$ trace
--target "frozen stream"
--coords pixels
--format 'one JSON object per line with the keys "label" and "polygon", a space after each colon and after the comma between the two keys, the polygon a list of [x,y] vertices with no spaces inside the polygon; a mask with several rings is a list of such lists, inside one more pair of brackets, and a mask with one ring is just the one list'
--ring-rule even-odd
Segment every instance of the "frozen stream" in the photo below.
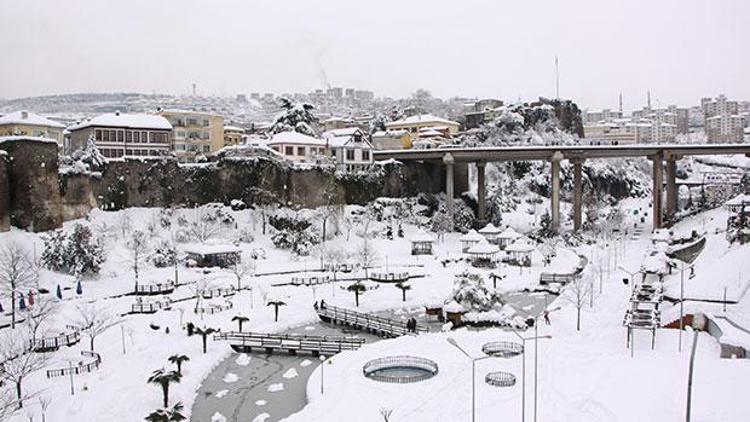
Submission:
{"label": "frozen stream", "polygon": [[[306,403],[306,386],[309,376],[320,363],[318,358],[309,354],[290,355],[283,353],[268,354],[262,353],[243,354],[232,353],[206,377],[199,389],[192,410],[190,420],[194,422],[270,422],[280,420],[302,409]],[[287,334],[326,335],[345,335],[363,337],[368,343],[381,340],[381,338],[357,331],[318,322],[286,331]],[[503,297],[521,312],[535,315],[540,313],[552,298],[544,293],[509,293]],[[434,321],[426,321],[418,310],[412,314],[406,312],[384,313],[382,315],[402,317],[416,316],[421,323],[429,326],[430,330],[435,331],[440,329],[441,324]]]}

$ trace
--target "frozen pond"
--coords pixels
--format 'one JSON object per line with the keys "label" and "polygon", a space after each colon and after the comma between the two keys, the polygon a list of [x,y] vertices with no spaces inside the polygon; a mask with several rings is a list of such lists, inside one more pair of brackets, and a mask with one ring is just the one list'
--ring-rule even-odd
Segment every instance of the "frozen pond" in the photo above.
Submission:
{"label": "frozen pond", "polygon": [[[285,353],[266,354],[262,353],[242,354],[233,352],[211,372],[200,387],[193,407],[190,420],[194,422],[237,422],[241,421],[270,422],[280,420],[302,409],[306,403],[306,386],[309,376],[320,363],[318,358],[309,354],[289,355]],[[539,315],[555,296],[544,293],[531,293],[519,292],[502,295],[506,301],[524,314]],[[358,331],[317,322],[286,331],[285,334],[326,335],[345,335],[363,337],[368,343],[381,340],[381,338]],[[442,324],[433,319],[425,320],[422,308],[409,310],[380,313],[392,318],[403,318],[416,317],[420,323],[428,326],[431,331],[439,331]]]}

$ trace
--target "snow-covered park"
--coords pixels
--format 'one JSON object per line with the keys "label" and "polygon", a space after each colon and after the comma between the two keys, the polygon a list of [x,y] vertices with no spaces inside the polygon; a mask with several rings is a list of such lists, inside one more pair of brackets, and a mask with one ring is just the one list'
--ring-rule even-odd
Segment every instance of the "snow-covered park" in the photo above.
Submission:
{"label": "snow-covered park", "polygon": [[[507,225],[470,234],[446,231],[420,212],[424,207],[415,200],[381,200],[366,207],[351,206],[313,210],[257,209],[211,205],[189,209],[128,209],[114,212],[92,211],[86,219],[67,222],[61,231],[37,234],[15,230],[1,234],[5,262],[13,250],[33,258],[20,279],[13,302],[3,299],[3,360],[23,352],[6,370],[4,389],[8,401],[15,397],[16,378],[22,387],[23,407],[11,416],[12,421],[31,420],[140,420],[155,412],[203,421],[276,420],[389,420],[393,421],[464,420],[472,414],[471,359],[484,357],[483,344],[500,341],[524,344],[523,354],[477,360],[474,404],[477,420],[538,415],[539,420],[678,420],[685,414],[691,345],[696,336],[691,403],[694,420],[743,420],[750,410],[736,381],[750,376],[747,360],[721,359],[722,343],[750,347],[750,303],[747,297],[748,247],[728,243],[725,233],[728,210],[720,208],[686,218],[671,229],[670,237],[680,238],[698,229],[706,244],[693,263],[692,278],[668,260],[661,274],[665,297],[679,297],[680,275],[684,276],[685,314],[706,314],[723,327],[723,339],[708,332],[663,328],[679,318],[678,304],[663,301],[653,349],[650,331],[634,330],[632,349],[627,347],[623,316],[629,308],[633,283],[642,281],[638,270],[652,271],[650,251],[662,240],[635,212],[626,213],[619,231],[539,243],[531,236],[535,222],[526,211],[506,214]],[[323,355],[254,352],[237,353],[216,334],[238,332],[356,337],[365,342],[358,350]],[[389,339],[320,322],[315,309],[323,304],[403,321],[413,318],[428,331]],[[363,366],[373,359],[402,355],[430,359],[440,368],[432,378],[413,384],[383,383],[363,376]],[[514,375],[513,386],[499,387],[485,383],[485,375],[498,370]],[[401,283],[384,283],[365,279],[379,273],[408,275]],[[539,284],[544,274],[575,275],[567,284]],[[620,204],[626,210],[647,209],[646,199],[629,199]],[[491,265],[472,265],[472,250],[491,255]],[[483,239],[482,233],[508,238],[503,251]],[[416,241],[429,241],[430,254],[412,255]],[[40,341],[59,341],[47,352],[28,350]],[[463,316],[461,328],[449,312]],[[725,286],[729,300],[721,304]],[[442,316],[427,312],[443,308]]]}

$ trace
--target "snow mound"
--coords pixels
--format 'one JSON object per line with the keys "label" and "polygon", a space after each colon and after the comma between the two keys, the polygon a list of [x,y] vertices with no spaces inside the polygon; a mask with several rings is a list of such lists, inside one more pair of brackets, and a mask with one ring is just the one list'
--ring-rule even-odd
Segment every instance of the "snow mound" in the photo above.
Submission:
{"label": "snow mound", "polygon": [[289,368],[282,376],[283,378],[288,379],[296,378],[298,376],[298,372],[293,368]]}
{"label": "snow mound", "polygon": [[229,390],[225,389],[223,390],[219,390],[221,391],[216,392],[215,397],[218,398],[222,398],[228,394]]}
{"label": "snow mound", "polygon": [[305,359],[300,364],[301,367],[306,367],[312,364],[312,361]]}
{"label": "snow mound", "polygon": [[261,413],[252,420],[252,422],[263,422],[267,421],[270,417],[271,416],[267,413]]}
{"label": "snow mound", "polygon": [[240,366],[246,366],[250,364],[251,359],[248,355],[244,354],[241,354],[236,358],[235,363]]}
{"label": "snow mound", "polygon": [[256,406],[264,406],[267,402],[264,400],[257,400],[255,403]]}
{"label": "snow mound", "polygon": [[310,331],[315,330],[315,326],[307,326],[306,325],[305,330]]}
{"label": "snow mound", "polygon": [[269,385],[268,390],[268,392],[279,392],[284,390],[284,387],[283,383],[275,383],[277,384],[273,384]]}
{"label": "snow mound", "polygon": [[228,373],[224,376],[223,381],[226,383],[231,383],[235,382],[239,380],[239,378],[236,374],[232,373]]}
{"label": "snow mound", "polygon": [[221,413],[217,412],[211,417],[211,422],[226,422],[227,420]]}

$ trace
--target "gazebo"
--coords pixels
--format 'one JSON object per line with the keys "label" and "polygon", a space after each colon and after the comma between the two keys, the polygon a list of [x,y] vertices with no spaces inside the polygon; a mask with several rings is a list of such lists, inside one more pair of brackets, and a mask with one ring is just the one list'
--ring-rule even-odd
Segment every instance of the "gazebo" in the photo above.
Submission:
{"label": "gazebo", "polygon": [[746,194],[740,194],[724,203],[724,207],[731,212],[739,213],[744,208],[750,208],[750,195]]}
{"label": "gazebo", "polygon": [[478,243],[470,248],[467,252],[470,256],[472,265],[479,268],[495,268],[497,255],[500,251],[498,245],[490,244],[485,238]]}
{"label": "gazebo", "polygon": [[433,237],[428,234],[424,232],[420,232],[411,238],[411,255],[432,255],[433,245],[435,241]]}
{"label": "gazebo", "polygon": [[498,244],[503,250],[514,242],[519,238],[523,236],[522,235],[509,226],[501,233],[497,236]]}
{"label": "gazebo", "polygon": [[485,240],[485,238],[475,230],[471,228],[471,230],[462,236],[461,236],[460,240],[462,245],[462,252],[466,253],[470,248],[478,243],[483,240]]}
{"label": "gazebo", "polygon": [[445,314],[445,318],[450,322],[451,322],[454,328],[458,327],[462,325],[462,316],[466,311],[463,306],[458,303],[455,300],[443,306],[443,311]]}
{"label": "gazebo", "polygon": [[523,237],[518,239],[513,243],[511,245],[507,246],[505,250],[509,257],[508,262],[513,265],[531,267],[531,254],[535,249],[534,245],[531,244],[528,239]]}
{"label": "gazebo", "polygon": [[501,231],[499,228],[495,227],[492,223],[488,223],[487,225],[479,230],[479,234],[481,234],[488,242],[493,243],[497,243],[497,239]]}

